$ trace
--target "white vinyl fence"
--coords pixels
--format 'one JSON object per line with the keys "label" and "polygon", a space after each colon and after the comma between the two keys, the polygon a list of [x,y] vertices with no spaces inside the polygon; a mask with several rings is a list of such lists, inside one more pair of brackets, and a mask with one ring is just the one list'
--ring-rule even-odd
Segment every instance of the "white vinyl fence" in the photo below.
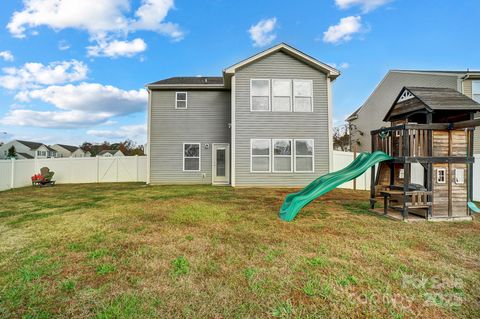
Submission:
{"label": "white vinyl fence", "polygon": [[480,154],[476,154],[478,155],[475,155],[475,161],[473,171],[473,200],[478,201],[480,201]]}
{"label": "white vinyl fence", "polygon": [[16,188],[31,185],[31,176],[40,172],[41,167],[46,167],[55,172],[54,179],[57,183],[91,183],[114,182],[145,182],[147,178],[147,156],[126,156],[124,157],[103,157],[69,158],[34,159],[14,160],[0,160],[0,191],[12,188]]}
{"label": "white vinyl fence", "polygon": [[[354,159],[354,153],[352,152],[333,151],[333,171],[337,171],[349,165]],[[371,171],[369,168],[365,173],[356,179],[356,190],[370,190],[370,181]],[[354,181],[349,181],[339,186],[340,188],[353,189],[354,185]]]}

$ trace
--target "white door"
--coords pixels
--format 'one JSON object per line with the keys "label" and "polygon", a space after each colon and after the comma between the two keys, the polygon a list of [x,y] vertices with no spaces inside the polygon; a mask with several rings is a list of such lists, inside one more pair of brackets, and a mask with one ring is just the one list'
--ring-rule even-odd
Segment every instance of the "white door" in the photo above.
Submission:
{"label": "white door", "polygon": [[212,157],[212,184],[230,184],[230,163],[229,156],[230,152],[229,148],[229,144],[213,144],[212,151],[213,152]]}

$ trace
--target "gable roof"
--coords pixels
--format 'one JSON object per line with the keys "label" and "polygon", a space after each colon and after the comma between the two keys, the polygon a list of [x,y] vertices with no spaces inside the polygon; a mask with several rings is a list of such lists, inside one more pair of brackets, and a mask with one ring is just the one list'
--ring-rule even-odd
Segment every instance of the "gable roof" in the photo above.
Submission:
{"label": "gable roof", "polygon": [[444,110],[458,110],[475,112],[476,111],[480,111],[480,104],[463,94],[453,89],[449,88],[419,87],[404,87],[389,110],[384,119],[387,122],[391,114],[400,98],[405,91],[409,92],[424,104],[426,109],[430,112]]}
{"label": "gable roof", "polygon": [[120,150],[103,150],[99,152],[98,155],[103,155],[108,153],[113,155],[120,151],[121,152]]}
{"label": "gable roof", "polygon": [[[385,82],[393,75],[402,76],[405,78],[403,85],[408,85],[412,80],[409,76],[421,75],[430,76],[438,76],[450,78],[454,81],[458,79],[476,78],[480,76],[480,71],[478,70],[470,71],[472,70],[415,70],[393,69],[388,71],[381,81],[380,81],[372,92],[365,101],[365,102],[358,107],[351,115],[346,118],[346,121],[351,121],[357,119],[357,116],[364,107],[368,105],[380,91],[383,98],[390,96],[389,100],[393,100],[397,93],[399,88],[392,86],[386,87],[381,85]],[[422,83],[419,81],[412,81],[418,83],[409,85],[416,86],[425,85],[439,86],[440,82],[435,85],[435,81],[429,81],[432,83]]]}
{"label": "gable roof", "polygon": [[70,145],[59,144],[55,144],[67,150],[72,153],[79,149],[79,147]]}
{"label": "gable roof", "polygon": [[32,159],[35,158],[31,155],[26,153],[18,152],[17,154],[21,156],[26,159]]}
{"label": "gable roof", "polygon": [[307,64],[316,69],[326,73],[332,80],[336,79],[340,75],[340,71],[339,71],[331,66],[320,61],[304,53],[285,43],[281,43],[250,57],[239,62],[229,67],[224,70],[224,74],[234,74],[237,69],[252,63],[267,56],[280,51],[285,53]]}
{"label": "gable roof", "polygon": [[223,77],[217,77],[209,76],[203,77],[173,77],[154,82],[147,84],[147,88],[158,87],[173,87],[171,86],[177,87],[186,86],[190,87],[194,86],[203,87],[224,87],[224,82]]}
{"label": "gable roof", "polygon": [[17,142],[22,144],[28,147],[33,150],[35,150],[44,145],[43,143],[33,142],[30,141],[16,140]]}

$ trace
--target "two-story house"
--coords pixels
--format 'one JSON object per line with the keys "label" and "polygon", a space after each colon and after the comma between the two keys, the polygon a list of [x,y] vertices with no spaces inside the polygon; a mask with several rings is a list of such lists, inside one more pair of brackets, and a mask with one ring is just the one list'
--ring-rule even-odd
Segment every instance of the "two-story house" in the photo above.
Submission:
{"label": "two-story house", "polygon": [[90,157],[90,153],[89,152],[85,152],[84,150],[77,146],[68,145],[62,144],[56,144],[50,147],[55,150],[57,153],[57,157],[76,157],[74,158],[83,157]]}
{"label": "two-story house", "polygon": [[8,154],[9,149],[13,146],[15,149],[17,159],[49,158],[57,156],[57,152],[53,149],[46,145],[41,143],[28,141],[17,140],[13,140],[0,146],[0,159],[6,159]]}
{"label": "two-story house", "polygon": [[328,172],[332,165],[332,83],[340,74],[338,70],[286,44],[282,43],[224,69],[222,77],[174,77],[146,85],[149,93],[148,108],[148,184],[219,184],[237,186],[304,186],[317,177]]}
{"label": "two-story house", "polygon": [[[371,151],[371,139],[370,132],[383,126],[388,126],[391,124],[384,121],[384,117],[398,96],[398,92],[404,87],[419,87],[442,88],[449,88],[454,89],[474,100],[480,102],[480,71],[434,71],[412,70],[390,70],[367,99],[356,111],[347,118],[352,132],[351,136],[352,144],[356,143],[359,151]],[[475,131],[474,154],[480,154],[480,130]]]}

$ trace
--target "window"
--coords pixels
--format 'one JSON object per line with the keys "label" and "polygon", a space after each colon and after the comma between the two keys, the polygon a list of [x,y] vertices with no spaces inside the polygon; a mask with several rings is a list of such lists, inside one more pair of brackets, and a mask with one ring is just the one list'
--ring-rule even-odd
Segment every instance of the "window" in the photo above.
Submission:
{"label": "window", "polygon": [[478,81],[472,81],[472,99],[480,103],[480,81],[476,80]]}
{"label": "window", "polygon": [[272,143],[273,145],[273,172],[292,172],[293,168],[292,157],[292,140],[286,139],[274,139]]}
{"label": "window", "polygon": [[313,82],[310,80],[293,80],[294,104],[294,112],[313,112],[313,105],[312,101],[313,91],[312,93]]}
{"label": "window", "polygon": [[200,171],[200,143],[184,143],[183,146],[183,170],[186,171]]}
{"label": "window", "polygon": [[251,172],[270,172],[270,165],[271,143],[269,139],[251,139]]}
{"label": "window", "polygon": [[272,111],[281,112],[291,112],[292,108],[291,102],[292,90],[292,81],[288,79],[273,79],[272,82]]}
{"label": "window", "polygon": [[251,111],[270,111],[270,80],[266,79],[252,79],[250,84],[251,100]]}
{"label": "window", "polygon": [[47,152],[46,151],[42,151],[38,150],[37,152],[37,156],[47,156]]}
{"label": "window", "polygon": [[446,183],[446,169],[442,169],[444,168],[440,169],[437,169],[437,183],[443,184]]}
{"label": "window", "polygon": [[465,182],[465,170],[463,169],[455,169],[455,183],[458,184],[464,184]]}
{"label": "window", "polygon": [[295,172],[314,172],[314,141],[311,139],[299,139],[295,141]]}
{"label": "window", "polygon": [[175,108],[178,109],[187,109],[187,92],[176,92],[176,101]]}

